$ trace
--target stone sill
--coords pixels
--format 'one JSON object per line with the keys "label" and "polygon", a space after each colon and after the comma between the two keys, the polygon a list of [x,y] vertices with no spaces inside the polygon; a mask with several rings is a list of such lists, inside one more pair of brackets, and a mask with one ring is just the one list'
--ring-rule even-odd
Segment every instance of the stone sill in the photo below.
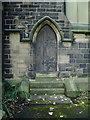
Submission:
{"label": "stone sill", "polygon": [[23,38],[19,41],[24,42],[31,42],[30,38]]}
{"label": "stone sill", "polygon": [[[4,31],[9,32],[20,32],[24,29],[4,29]],[[21,38],[21,40],[19,41],[24,42],[33,42],[29,39],[31,38]],[[73,42],[73,39],[69,38],[65,38],[61,41],[64,42]]]}
{"label": "stone sill", "polygon": [[78,32],[83,33],[89,33],[90,31],[90,25],[88,24],[72,24],[72,30],[70,31],[75,32],[80,33]]}
{"label": "stone sill", "polygon": [[73,42],[73,39],[69,38],[65,38],[61,41],[64,42]]}
{"label": "stone sill", "polygon": [[18,32],[24,30],[22,29],[4,29],[4,31],[13,32]]}
{"label": "stone sill", "polygon": [[[29,39],[31,38],[23,38],[22,37],[21,42],[33,42]],[[66,38],[61,41],[63,42],[73,42],[73,40],[71,39]]]}
{"label": "stone sill", "polygon": [[80,30],[74,29],[70,31],[73,31],[71,32],[80,33],[90,33],[90,30]]}

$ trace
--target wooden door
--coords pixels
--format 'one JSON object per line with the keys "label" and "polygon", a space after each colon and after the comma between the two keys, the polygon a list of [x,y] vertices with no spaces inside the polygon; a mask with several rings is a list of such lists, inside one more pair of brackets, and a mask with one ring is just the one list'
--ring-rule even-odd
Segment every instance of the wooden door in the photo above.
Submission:
{"label": "wooden door", "polygon": [[51,27],[50,27],[47,25],[45,25],[39,32],[37,37],[35,49],[35,64],[36,72],[43,73],[55,72],[57,69],[57,45],[56,36],[54,32]]}

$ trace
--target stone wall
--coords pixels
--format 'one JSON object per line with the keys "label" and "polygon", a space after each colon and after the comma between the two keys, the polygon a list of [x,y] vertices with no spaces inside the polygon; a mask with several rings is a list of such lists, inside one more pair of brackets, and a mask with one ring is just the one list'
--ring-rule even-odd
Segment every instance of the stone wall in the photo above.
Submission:
{"label": "stone wall", "polygon": [[9,34],[7,34],[4,41],[4,55],[3,59],[4,63],[3,65],[4,77],[7,78],[14,78],[12,77],[16,78],[26,75],[26,73],[29,67],[31,59],[31,49],[30,49],[31,47],[29,43],[21,43],[20,40],[20,34],[17,32],[13,32],[8,35]]}
{"label": "stone wall", "polygon": [[74,34],[75,40],[71,46],[68,45],[68,43],[64,43],[67,44],[67,48],[66,45],[63,44],[62,46],[60,43],[60,76],[63,77],[75,76],[82,77],[86,77],[90,74],[87,73],[90,73],[89,67],[90,59],[90,48],[89,50],[90,44],[90,40],[89,42],[90,36],[83,34]]}
{"label": "stone wall", "polygon": [[[64,34],[65,39],[66,38],[69,38],[69,28],[71,27],[69,22],[65,16],[64,13],[64,3],[50,2],[38,2],[30,3],[32,2],[26,3],[22,3],[20,2],[16,3],[12,2],[14,3],[3,3],[4,8],[3,15],[3,30],[10,29],[10,30],[23,28],[23,33],[27,33],[26,37],[28,37],[28,32],[29,34],[34,24],[39,20],[45,16],[48,16],[55,20],[61,28]],[[75,41],[74,39],[73,43],[69,42],[62,42],[62,40],[59,44],[58,52],[59,70],[60,72],[59,77],[67,77],[74,76],[83,77],[87,77],[89,72],[90,54],[90,43],[89,41],[90,37],[88,34],[84,34],[78,33],[79,34],[74,34]],[[32,67],[33,61],[33,48],[32,43],[28,42],[20,42],[20,32],[16,31],[5,31],[3,37],[3,74],[4,78],[10,79],[11,78],[18,78],[24,75],[26,75],[30,67]]]}
{"label": "stone wall", "polygon": [[[90,45],[89,36],[87,36],[84,34],[74,34],[76,38],[74,42],[73,42],[71,46],[69,44],[71,43],[65,42],[67,43],[62,42],[60,43],[59,48],[59,67],[60,73],[59,77],[67,77],[71,76],[86,77],[89,75],[90,76],[88,73],[90,73],[89,69],[90,57],[90,48],[89,50]],[[20,42],[20,34],[17,32],[12,32],[14,33],[10,33],[9,38],[7,34],[4,44],[4,77],[9,78],[15,77],[16,78],[21,76],[26,75],[27,72],[33,63],[33,51],[32,44],[25,42]],[[7,39],[11,38],[10,39],[10,40]]]}
{"label": "stone wall", "polygon": [[[61,28],[64,33],[64,37],[68,38],[70,33],[69,34],[68,30],[71,26],[64,13],[65,9],[64,11],[64,3],[62,2],[7,2],[5,3],[4,1],[3,5],[4,9],[3,13],[4,29],[15,29],[20,28],[18,29],[22,28],[24,29],[23,32],[24,35],[22,36],[26,37],[24,36],[28,37],[28,33],[30,32],[32,28],[35,24],[36,23],[42,18],[46,16],[48,16],[57,22],[58,24]],[[26,31],[26,35],[25,33]]]}

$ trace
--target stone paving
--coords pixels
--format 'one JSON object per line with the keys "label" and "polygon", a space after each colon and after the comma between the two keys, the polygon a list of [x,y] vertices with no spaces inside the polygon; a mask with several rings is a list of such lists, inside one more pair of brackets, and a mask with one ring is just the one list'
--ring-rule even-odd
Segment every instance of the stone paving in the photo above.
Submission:
{"label": "stone paving", "polygon": [[48,94],[43,95],[39,95],[35,94],[36,95],[31,95],[30,98],[31,104],[55,104],[68,103],[72,103],[71,99],[67,97],[64,95],[55,95],[57,94],[51,95],[46,95]]}

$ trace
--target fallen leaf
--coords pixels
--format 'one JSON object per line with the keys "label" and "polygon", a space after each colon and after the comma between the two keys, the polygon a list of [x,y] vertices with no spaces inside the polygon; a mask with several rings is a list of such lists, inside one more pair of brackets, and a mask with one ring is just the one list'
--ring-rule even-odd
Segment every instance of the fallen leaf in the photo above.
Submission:
{"label": "fallen leaf", "polygon": [[47,114],[52,115],[53,115],[53,112],[50,112]]}
{"label": "fallen leaf", "polygon": [[60,115],[61,118],[65,116],[61,115]]}
{"label": "fallen leaf", "polygon": [[50,110],[53,110],[55,108],[50,107]]}

